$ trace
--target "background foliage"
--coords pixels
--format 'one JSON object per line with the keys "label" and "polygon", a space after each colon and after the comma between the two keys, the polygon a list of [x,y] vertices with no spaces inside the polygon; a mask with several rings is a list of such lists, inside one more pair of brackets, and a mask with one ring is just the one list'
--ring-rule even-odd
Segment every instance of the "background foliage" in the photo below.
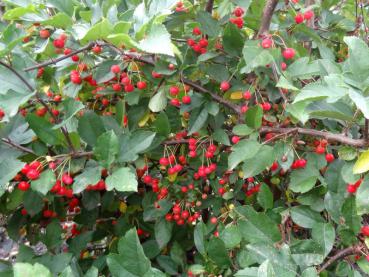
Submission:
{"label": "background foliage", "polygon": [[368,136],[369,92],[368,5],[366,1],[310,0],[226,0],[222,1],[130,0],[117,1],[67,0],[14,0],[5,2],[2,16],[0,42],[0,210],[7,235],[20,244],[17,256],[0,262],[0,276],[126,276],[223,276],[262,277],[365,276],[369,275],[368,248],[369,178],[365,175],[369,168]]}

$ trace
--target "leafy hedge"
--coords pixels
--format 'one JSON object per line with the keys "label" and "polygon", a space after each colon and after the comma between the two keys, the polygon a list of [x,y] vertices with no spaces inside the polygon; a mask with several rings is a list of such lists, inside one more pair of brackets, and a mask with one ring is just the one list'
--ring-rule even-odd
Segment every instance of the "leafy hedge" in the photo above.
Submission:
{"label": "leafy hedge", "polygon": [[60,276],[138,276],[217,276],[260,277],[367,276],[369,272],[369,179],[366,173],[369,169],[369,89],[368,6],[364,1],[312,0],[224,0],[193,1],[159,0],[85,1],[69,0],[5,1],[0,30],[0,211],[7,236],[20,244],[17,254],[0,262],[0,275],[21,277]]}

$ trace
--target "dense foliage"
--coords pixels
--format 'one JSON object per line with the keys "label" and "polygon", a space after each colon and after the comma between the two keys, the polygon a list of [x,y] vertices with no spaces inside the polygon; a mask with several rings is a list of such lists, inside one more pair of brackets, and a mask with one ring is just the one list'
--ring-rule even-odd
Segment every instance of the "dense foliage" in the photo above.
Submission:
{"label": "dense foliage", "polygon": [[7,235],[21,245],[14,259],[0,262],[0,275],[21,277],[60,276],[139,276],[218,276],[261,277],[366,276],[369,272],[369,177],[364,175],[369,169],[369,57],[366,1],[310,0],[220,0],[216,1],[136,0],[5,0],[0,29],[0,210]]}

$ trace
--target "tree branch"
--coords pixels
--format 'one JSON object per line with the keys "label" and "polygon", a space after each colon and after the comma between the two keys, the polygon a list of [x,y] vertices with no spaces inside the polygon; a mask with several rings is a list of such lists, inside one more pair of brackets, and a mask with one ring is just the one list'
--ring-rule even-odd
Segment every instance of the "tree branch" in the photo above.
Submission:
{"label": "tree branch", "polygon": [[275,9],[278,3],[278,0],[267,0],[267,2],[265,5],[263,12],[263,16],[262,16],[260,28],[256,36],[256,38],[260,37],[268,33],[269,31],[270,26],[272,17]]}
{"label": "tree branch", "polygon": [[327,140],[341,143],[345,145],[348,145],[356,147],[362,147],[367,146],[367,142],[363,139],[353,139],[341,134],[334,134],[330,132],[320,131],[312,129],[298,128],[300,127],[292,128],[288,128],[268,127],[262,127],[259,131],[260,134],[271,133],[288,133],[295,132],[302,135],[306,135],[316,137],[321,137],[327,139]]}
{"label": "tree branch", "polygon": [[212,14],[214,2],[214,0],[208,0],[206,4],[205,11],[211,14]]}
{"label": "tree branch", "polygon": [[[40,95],[26,79],[10,65],[0,60],[0,64],[5,67],[17,76],[27,87],[31,92],[35,92],[35,95],[37,100],[47,111],[53,119],[57,122],[57,117],[53,114],[51,110],[44,100],[40,97]],[[70,138],[69,134],[66,128],[62,127],[60,128],[65,138],[70,149],[74,152],[75,152],[75,150]]]}
{"label": "tree branch", "polygon": [[30,71],[43,67],[47,66],[51,64],[55,64],[59,62],[75,55],[81,52],[91,49],[96,43],[94,42],[92,42],[81,48],[71,52],[70,54],[64,55],[60,57],[55,59],[51,59],[42,63],[40,63],[30,67],[23,69],[27,72]]}
{"label": "tree branch", "polygon": [[348,256],[356,254],[361,254],[361,246],[359,245],[355,245],[357,246],[353,246],[343,249],[339,250],[335,255],[331,257],[319,268],[318,273],[319,274],[331,265],[336,261],[345,257]]}
{"label": "tree branch", "polygon": [[26,153],[27,153],[31,154],[36,155],[32,149],[27,148],[20,145],[16,144],[13,142],[8,138],[2,138],[1,141],[6,144],[12,147],[22,151]]}

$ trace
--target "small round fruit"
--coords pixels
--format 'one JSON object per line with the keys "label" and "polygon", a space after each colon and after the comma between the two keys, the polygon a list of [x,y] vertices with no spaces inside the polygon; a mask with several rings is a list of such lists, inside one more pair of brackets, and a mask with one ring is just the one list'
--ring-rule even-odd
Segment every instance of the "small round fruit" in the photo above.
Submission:
{"label": "small round fruit", "polygon": [[240,141],[240,137],[238,136],[233,136],[231,139],[232,143],[235,144],[236,144]]}
{"label": "small round fruit", "polygon": [[304,19],[304,15],[300,13],[299,13],[295,16],[295,20],[296,24],[300,24],[303,23]]}
{"label": "small round fruit", "polygon": [[191,97],[187,95],[186,95],[182,97],[182,103],[187,105],[191,103]]}
{"label": "small round fruit", "polygon": [[272,40],[267,38],[263,40],[261,44],[264,49],[267,49],[271,47],[272,45]]}
{"label": "small round fruit", "polygon": [[314,12],[311,10],[307,11],[304,13],[304,18],[305,20],[309,20],[314,16]]}
{"label": "small round fruit", "polygon": [[295,55],[295,50],[292,48],[286,48],[283,52],[282,54],[285,59],[292,59]]}
{"label": "small round fruit", "polygon": [[49,30],[45,29],[43,29],[39,31],[39,34],[41,38],[46,39],[50,37],[50,33]]}
{"label": "small round fruit", "polygon": [[211,217],[210,221],[212,225],[213,224],[217,224],[217,220],[218,221],[216,217]]}
{"label": "small round fruit", "polygon": [[147,86],[146,82],[144,81],[138,81],[136,85],[138,89],[142,90],[146,88]]}
{"label": "small round fruit", "polygon": [[102,50],[101,46],[97,45],[96,45],[92,48],[92,52],[95,54],[99,54],[103,51]]}
{"label": "small round fruit", "polygon": [[220,85],[220,89],[224,92],[228,90],[229,90],[230,86],[229,82],[227,81],[222,81]]}
{"label": "small round fruit", "polygon": [[26,191],[30,188],[30,184],[27,182],[23,181],[18,184],[18,189],[22,191]]}
{"label": "small round fruit", "polygon": [[111,68],[111,72],[115,74],[118,74],[120,71],[120,66],[118,65],[112,65]]}
{"label": "small round fruit", "polygon": [[251,98],[251,92],[250,91],[247,91],[243,92],[243,93],[242,97],[243,95],[243,99],[248,100],[252,99]]}
{"label": "small round fruit", "polygon": [[335,159],[334,155],[331,153],[327,153],[325,157],[326,161],[329,163],[333,162]]}

